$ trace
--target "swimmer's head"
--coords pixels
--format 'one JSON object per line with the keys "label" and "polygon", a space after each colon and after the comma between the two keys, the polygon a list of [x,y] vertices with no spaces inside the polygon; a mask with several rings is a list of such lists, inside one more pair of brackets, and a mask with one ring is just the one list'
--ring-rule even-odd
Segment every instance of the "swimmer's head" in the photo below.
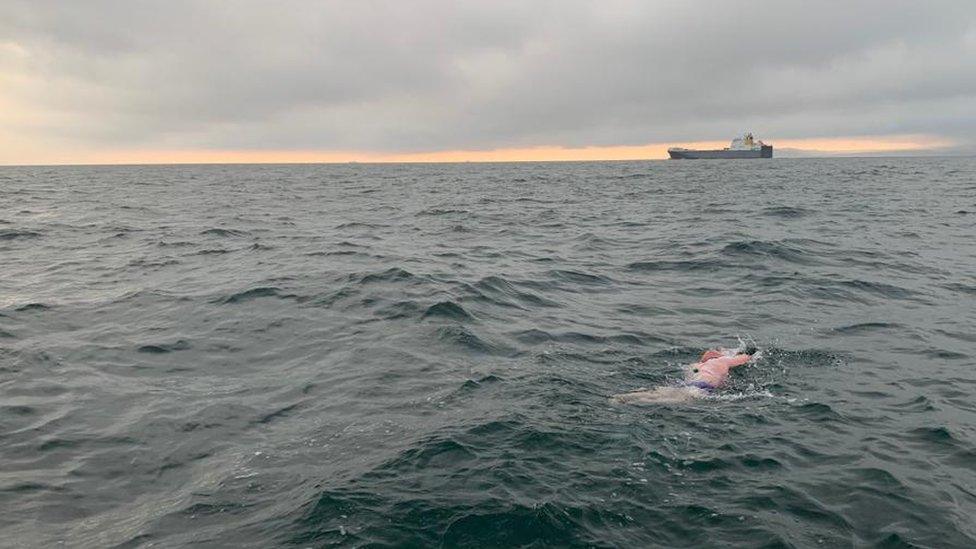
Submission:
{"label": "swimmer's head", "polygon": [[724,349],[717,350],[715,349],[711,349],[704,352],[699,361],[702,362],[715,358],[719,358],[725,356]]}
{"label": "swimmer's head", "polygon": [[753,345],[747,345],[743,351],[742,352],[743,354],[752,355],[756,354],[758,351],[757,347]]}

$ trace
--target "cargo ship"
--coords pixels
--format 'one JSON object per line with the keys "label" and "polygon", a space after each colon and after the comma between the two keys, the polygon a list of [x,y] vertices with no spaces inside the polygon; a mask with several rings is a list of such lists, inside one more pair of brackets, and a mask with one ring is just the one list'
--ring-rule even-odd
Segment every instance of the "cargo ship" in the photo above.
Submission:
{"label": "cargo ship", "polygon": [[703,150],[690,149],[678,147],[672,147],[667,150],[671,159],[738,159],[773,158],[773,145],[765,145],[762,141],[755,139],[751,133],[747,133],[741,137],[734,138],[729,146],[723,149]]}

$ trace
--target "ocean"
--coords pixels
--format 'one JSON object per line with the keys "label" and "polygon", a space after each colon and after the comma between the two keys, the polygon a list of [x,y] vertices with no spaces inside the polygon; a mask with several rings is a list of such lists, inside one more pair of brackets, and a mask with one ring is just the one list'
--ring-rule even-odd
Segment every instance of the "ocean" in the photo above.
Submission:
{"label": "ocean", "polygon": [[[976,158],[846,158],[752,161],[366,165],[211,165],[0,167],[0,547],[214,547],[431,546],[454,547],[975,547],[976,537]],[[763,358],[734,372],[728,387],[693,402],[650,406],[613,404],[612,394],[674,383],[705,348],[756,344]]]}

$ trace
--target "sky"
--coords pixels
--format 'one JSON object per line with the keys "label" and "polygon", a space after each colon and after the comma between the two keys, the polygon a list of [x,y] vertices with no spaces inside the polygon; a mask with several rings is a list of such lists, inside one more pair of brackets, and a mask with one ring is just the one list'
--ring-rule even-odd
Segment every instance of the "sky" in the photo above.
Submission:
{"label": "sky", "polygon": [[662,158],[668,146],[725,146],[733,136],[748,131],[776,147],[777,155],[976,154],[976,0],[827,0],[698,0],[449,0],[104,1],[0,0],[0,164],[223,162],[470,161]]}

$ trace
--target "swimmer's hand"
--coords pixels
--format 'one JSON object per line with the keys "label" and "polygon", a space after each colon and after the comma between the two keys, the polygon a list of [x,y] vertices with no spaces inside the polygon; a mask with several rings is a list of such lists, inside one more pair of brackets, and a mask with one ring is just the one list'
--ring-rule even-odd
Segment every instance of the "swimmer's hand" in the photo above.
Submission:
{"label": "swimmer's hand", "polygon": [[738,354],[738,355],[725,359],[727,368],[732,368],[740,366],[746,364],[752,360],[752,355],[748,354]]}

